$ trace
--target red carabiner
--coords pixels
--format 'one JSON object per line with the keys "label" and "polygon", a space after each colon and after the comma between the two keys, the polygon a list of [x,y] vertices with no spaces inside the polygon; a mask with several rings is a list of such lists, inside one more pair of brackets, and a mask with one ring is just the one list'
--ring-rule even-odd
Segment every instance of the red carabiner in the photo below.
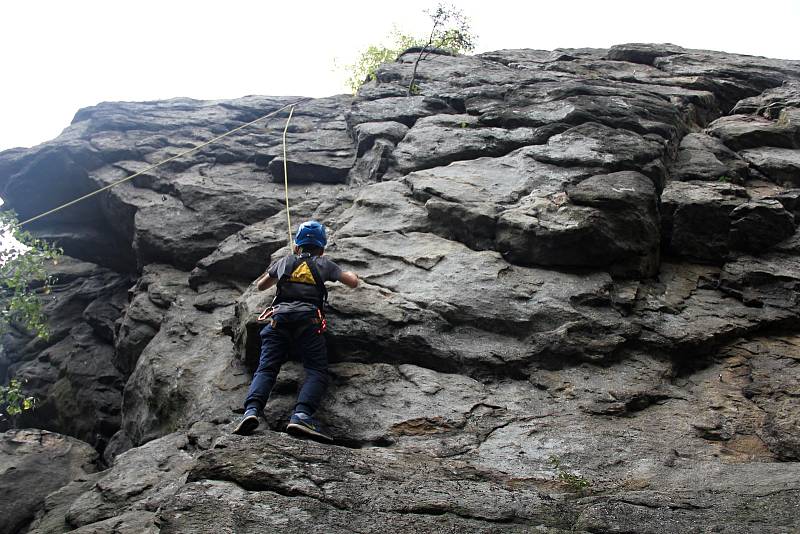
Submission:
{"label": "red carabiner", "polygon": [[318,317],[320,326],[315,333],[319,334],[323,334],[327,329],[327,322],[325,317],[321,310],[317,309],[318,315]]}
{"label": "red carabiner", "polygon": [[270,306],[270,307],[265,308],[265,310],[261,313],[257,319],[257,322],[264,322],[272,316],[274,312],[274,307]]}

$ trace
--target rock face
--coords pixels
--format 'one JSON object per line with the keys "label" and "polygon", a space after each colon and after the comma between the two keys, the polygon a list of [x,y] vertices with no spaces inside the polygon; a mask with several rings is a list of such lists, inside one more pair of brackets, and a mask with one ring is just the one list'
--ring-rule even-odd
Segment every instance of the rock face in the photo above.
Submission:
{"label": "rock face", "polygon": [[7,533],[16,532],[26,525],[41,506],[48,495],[74,480],[79,480],[95,471],[96,451],[89,445],[73,438],[39,430],[12,430],[0,435],[0,517],[0,532]]}
{"label": "rock face", "polygon": [[[39,475],[27,469],[21,479],[11,466],[36,464],[45,444],[83,441],[81,461],[60,455],[47,482],[25,497],[10,489],[7,532],[367,532],[388,528],[388,532],[787,533],[797,531],[800,496],[800,178],[800,63],[687,49],[672,45],[627,44],[608,49],[504,50],[467,57],[431,54],[418,65],[417,94],[407,96],[415,54],[384,65],[358,95],[306,100],[296,107],[288,133],[287,162],[292,222],[317,218],[330,228],[329,257],[361,276],[359,289],[330,286],[329,333],[331,388],[318,416],[336,438],[333,446],[287,438],[283,431],[304,373],[298,362],[286,363],[264,414],[264,423],[251,438],[231,436],[259,351],[257,315],[272,298],[249,283],[288,250],[281,138],[287,112],[31,225],[35,234],[59,241],[68,257],[54,268],[56,295],[45,302],[54,333],[45,341],[14,330],[2,340],[0,374],[21,377],[40,406],[17,423],[47,429],[5,433],[1,443],[11,462],[1,475],[36,485]],[[59,138],[34,148],[0,153],[0,195],[23,219],[110,183],[298,99],[249,96],[239,100],[106,103],[82,110]]]}
{"label": "rock face", "polygon": [[25,383],[26,392],[39,400],[37,409],[23,414],[18,423],[68,434],[90,443],[102,450],[110,436],[119,429],[121,422],[121,395],[126,377],[115,365],[115,322],[127,305],[126,291],[131,283],[130,275],[117,273],[97,265],[66,257],[50,268],[54,281],[53,292],[44,298],[44,310],[49,319],[50,337],[46,340],[36,339],[19,332],[13,332],[4,339],[5,353],[0,362],[0,372],[15,376]]}

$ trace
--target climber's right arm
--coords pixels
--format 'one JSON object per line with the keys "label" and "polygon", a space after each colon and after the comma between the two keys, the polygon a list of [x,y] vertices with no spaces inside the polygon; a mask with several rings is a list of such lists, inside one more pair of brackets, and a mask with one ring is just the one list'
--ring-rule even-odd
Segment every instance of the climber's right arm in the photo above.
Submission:
{"label": "climber's right arm", "polygon": [[254,283],[257,287],[258,290],[262,291],[268,289],[272,287],[277,283],[278,279],[273,277],[269,276],[269,273],[265,273],[259,277]]}
{"label": "climber's right arm", "polygon": [[339,281],[351,288],[355,288],[358,286],[359,280],[358,276],[354,272],[350,271],[343,271],[340,276]]}

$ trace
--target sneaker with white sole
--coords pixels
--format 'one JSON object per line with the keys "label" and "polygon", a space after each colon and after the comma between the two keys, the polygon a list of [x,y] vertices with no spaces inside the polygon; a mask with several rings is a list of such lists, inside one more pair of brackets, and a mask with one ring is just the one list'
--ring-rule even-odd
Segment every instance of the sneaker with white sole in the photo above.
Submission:
{"label": "sneaker with white sole", "polygon": [[318,422],[311,416],[302,412],[297,412],[291,416],[289,424],[287,426],[287,432],[293,435],[305,437],[310,437],[322,441],[329,442],[333,442],[333,438],[326,433]]}
{"label": "sneaker with white sole", "polygon": [[243,435],[249,435],[259,426],[258,411],[256,408],[247,408],[242,419],[233,431],[234,434]]}

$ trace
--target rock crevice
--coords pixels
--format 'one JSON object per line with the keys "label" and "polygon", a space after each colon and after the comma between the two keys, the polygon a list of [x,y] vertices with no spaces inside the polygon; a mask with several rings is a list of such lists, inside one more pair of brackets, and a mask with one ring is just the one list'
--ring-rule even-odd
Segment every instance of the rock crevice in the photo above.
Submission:
{"label": "rock crevice", "polygon": [[[332,388],[318,416],[337,440],[334,446],[299,441],[282,435],[304,372],[297,361],[286,363],[255,437],[229,436],[259,355],[258,314],[273,296],[249,284],[287,250],[282,136],[286,113],[30,225],[33,232],[62,246],[67,256],[52,272],[59,282],[44,307],[54,321],[46,342],[14,329],[1,340],[0,377],[20,377],[41,404],[17,423],[45,430],[8,431],[0,440],[0,477],[38,487],[2,515],[0,532],[244,532],[281,531],[372,532],[380,524],[400,532],[690,532],[698,526],[723,533],[792,532],[800,499],[800,364],[800,136],[800,62],[685,49],[674,45],[624,44],[607,49],[503,50],[473,56],[429,55],[418,65],[418,94],[406,96],[415,53],[386,64],[355,95],[306,100],[296,107],[286,140],[291,220],[319,219],[329,228],[328,256],[363,279],[357,290],[331,285],[328,336]],[[140,103],[105,103],[81,110],[61,136],[38,147],[0,152],[0,195],[23,219],[126,176],[291,102],[297,97],[252,97],[223,101],[174,100]],[[36,460],[57,455],[53,477]]]}

